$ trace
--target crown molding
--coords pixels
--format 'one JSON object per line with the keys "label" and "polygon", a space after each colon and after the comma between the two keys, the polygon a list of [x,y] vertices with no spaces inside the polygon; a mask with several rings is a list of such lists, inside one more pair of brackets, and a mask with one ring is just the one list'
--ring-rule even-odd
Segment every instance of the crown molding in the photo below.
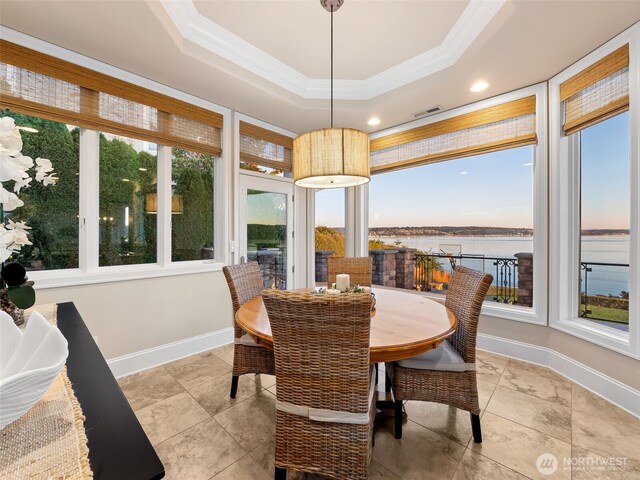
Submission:
{"label": "crown molding", "polygon": [[[198,48],[202,48],[300,97],[307,99],[330,99],[330,79],[312,79],[220,26],[198,12],[192,0],[159,0],[160,4],[185,42],[177,46],[187,55],[196,55],[189,43]],[[423,53],[363,80],[334,80],[334,98],[341,100],[368,100],[445,69],[455,64],[502,7],[506,4],[508,0],[471,0],[441,44]]]}

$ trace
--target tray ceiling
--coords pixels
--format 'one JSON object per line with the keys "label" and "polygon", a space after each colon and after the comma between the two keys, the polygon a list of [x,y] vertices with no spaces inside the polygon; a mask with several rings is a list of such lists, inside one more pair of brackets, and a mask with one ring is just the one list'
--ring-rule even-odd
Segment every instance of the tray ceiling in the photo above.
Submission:
{"label": "tray ceiling", "polygon": [[[0,4],[1,35],[11,41],[25,39],[33,49],[39,43],[20,35],[24,34],[70,50],[68,61],[80,54],[233,109],[297,133],[328,126],[329,15],[316,0],[283,1],[147,0],[110,1],[4,0]],[[347,0],[341,10],[334,15],[336,97],[335,124],[372,131],[365,121],[373,114],[383,121],[375,130],[414,120],[413,113],[438,104],[445,110],[548,79],[640,19],[640,1],[531,1],[527,0],[467,1],[374,1]],[[478,94],[469,92],[470,85],[477,80],[487,80],[490,88]],[[56,53],[43,42],[38,49]]]}

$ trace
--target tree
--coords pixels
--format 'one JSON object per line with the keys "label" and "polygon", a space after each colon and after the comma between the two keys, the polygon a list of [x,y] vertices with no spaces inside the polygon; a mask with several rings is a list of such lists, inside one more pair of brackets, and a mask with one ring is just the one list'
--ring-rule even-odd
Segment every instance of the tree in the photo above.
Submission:
{"label": "tree", "polygon": [[22,153],[35,159],[39,157],[51,159],[58,182],[54,185],[44,186],[34,182],[20,193],[25,205],[7,215],[27,222],[31,228],[30,238],[33,245],[25,246],[14,259],[28,269],[34,270],[47,269],[78,268],[79,162],[77,128],[75,134],[64,124],[8,111],[3,111],[1,115],[14,118],[17,125],[31,127],[37,129],[38,133],[22,132],[23,148]]}
{"label": "tree", "polygon": [[179,195],[182,200],[183,209],[182,213],[172,215],[173,224],[172,233],[172,259],[177,261],[184,260],[194,260],[202,258],[202,247],[213,247],[213,198],[214,168],[215,156],[202,154],[181,149],[173,148],[172,173],[174,188],[173,195]]}

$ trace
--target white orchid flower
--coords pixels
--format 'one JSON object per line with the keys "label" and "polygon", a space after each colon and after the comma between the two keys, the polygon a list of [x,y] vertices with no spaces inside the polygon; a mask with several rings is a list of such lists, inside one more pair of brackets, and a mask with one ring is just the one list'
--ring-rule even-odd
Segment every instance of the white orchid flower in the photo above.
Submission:
{"label": "white orchid flower", "polygon": [[25,231],[21,230],[6,230],[2,237],[1,243],[3,243],[2,248],[3,248],[15,253],[19,252],[23,245],[32,245],[32,242],[30,242]]}
{"label": "white orchid flower", "polygon": [[18,164],[26,170],[30,169],[34,166],[34,162],[32,158],[28,156],[20,154],[20,155],[15,157]]}
{"label": "white orchid flower", "polygon": [[0,263],[2,263],[8,259],[9,259],[13,252],[3,247],[2,242],[0,239]]}
{"label": "white orchid flower", "polygon": [[28,238],[28,234],[27,230],[30,229],[24,222],[14,222],[9,218],[8,223],[5,227],[6,231],[4,235],[4,238],[8,248],[14,251],[18,252],[23,245],[32,245]]}
{"label": "white orchid flower", "polygon": [[14,222],[13,220],[9,219],[8,218],[8,222],[5,227],[6,229],[15,230],[30,230],[31,228],[24,221],[20,221]]}
{"label": "white orchid flower", "polygon": [[43,186],[47,186],[53,184],[54,186],[58,179],[59,178],[52,175],[47,175],[49,176],[44,177],[42,181]]}
{"label": "white orchid flower", "polygon": [[16,127],[15,124],[15,120],[11,117],[3,117],[1,118],[0,119],[0,136],[7,135],[13,133]]}
{"label": "white orchid flower", "polygon": [[9,117],[4,117],[0,119],[0,147],[13,155],[19,153],[22,149],[22,140],[19,129],[15,125],[14,119]]}
{"label": "white orchid flower", "polygon": [[27,177],[27,178],[16,181],[15,180],[14,187],[14,193],[19,194],[21,189],[24,188],[28,187],[32,179],[31,177]]}
{"label": "white orchid flower", "polygon": [[4,187],[0,185],[0,203],[2,207],[5,212],[9,212],[23,206],[24,202],[18,198],[18,196],[11,192],[7,191]]}
{"label": "white orchid flower", "polygon": [[0,224],[0,262],[4,262],[6,260],[14,253],[18,253],[24,245],[32,245],[32,242],[28,238],[28,234],[27,230],[30,229],[24,222],[14,222],[9,219],[7,225]]}
{"label": "white orchid flower", "polygon": [[26,168],[21,165],[16,159],[17,158],[4,154],[0,154],[0,181],[4,182],[12,180],[14,181],[21,180],[28,177],[30,175],[26,172]]}
{"label": "white orchid flower", "polygon": [[[32,132],[38,131],[29,127],[17,127],[13,118],[4,116],[0,121],[0,206],[4,212],[9,212],[23,206],[24,202],[16,195],[23,188],[28,187],[32,179],[27,171],[34,167],[34,161],[31,157],[20,154],[23,146],[20,130]],[[24,245],[33,245],[27,236],[29,228],[25,222],[8,219],[6,225],[0,220],[0,263],[10,258],[13,253],[18,253]],[[53,167],[50,160],[38,157],[35,161],[36,180],[46,186],[56,182],[57,178],[53,172]],[[14,181],[14,193],[5,189],[3,183],[9,181]]]}
{"label": "white orchid flower", "polygon": [[37,182],[42,182],[47,174],[53,171],[53,167],[51,161],[47,159],[41,158],[36,158],[36,174],[35,178]]}

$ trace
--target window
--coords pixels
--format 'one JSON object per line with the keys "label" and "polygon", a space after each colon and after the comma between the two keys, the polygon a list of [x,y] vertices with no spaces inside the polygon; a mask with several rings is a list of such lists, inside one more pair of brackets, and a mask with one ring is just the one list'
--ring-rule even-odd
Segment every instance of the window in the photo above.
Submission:
{"label": "window", "polygon": [[16,125],[35,128],[38,133],[22,132],[23,147],[22,154],[35,159],[41,157],[51,160],[57,180],[55,185],[44,186],[33,180],[29,187],[21,190],[20,197],[24,202],[24,206],[3,215],[7,218],[26,222],[31,229],[29,235],[32,245],[23,246],[19,254],[11,256],[13,260],[21,264],[28,270],[50,270],[78,268],[79,264],[79,186],[79,152],[78,148],[79,132],[78,128],[65,124],[7,111],[0,111],[0,117],[10,116],[15,119]]}
{"label": "window", "polygon": [[[51,159],[58,183],[45,188],[36,184],[20,193],[25,205],[14,212],[4,212],[3,216],[26,221],[31,228],[32,245],[24,247],[16,259],[29,270],[77,269],[76,273],[59,276],[54,272],[32,275],[40,287],[82,283],[82,276],[98,281],[199,271],[202,267],[184,264],[171,269],[171,262],[213,258],[214,236],[214,167],[230,179],[231,171],[214,160],[221,158],[223,117],[213,105],[203,108],[204,101],[195,99],[190,103],[159,92],[168,88],[158,85],[151,90],[52,56],[0,39],[3,55],[0,64],[0,111],[17,119],[19,124],[33,126],[41,132],[34,134],[24,134],[26,155]],[[224,236],[227,231],[221,216],[216,230]],[[221,198],[228,182],[220,182],[221,187],[215,193]],[[141,268],[112,269],[117,265],[145,266]]]}
{"label": "window", "polygon": [[533,303],[533,218],[534,146],[517,148],[410,168],[373,176],[369,189],[370,230],[369,237],[371,248],[390,249],[407,247],[415,249],[415,282],[407,287],[436,294],[446,294],[452,267],[462,265],[494,275],[494,281],[488,292],[486,300],[499,303],[531,307]]}
{"label": "window", "polygon": [[246,170],[282,177],[291,177],[292,161],[292,138],[267,129],[240,120],[239,124],[240,168]]}
{"label": "window", "polygon": [[639,178],[638,171],[638,123],[640,116],[637,99],[640,71],[632,53],[638,49],[636,35],[630,31],[624,33],[550,80],[549,84],[551,159],[551,179],[550,294],[551,326],[621,353],[637,357],[640,352],[640,330],[638,323],[640,304],[637,293],[640,285],[638,223],[640,203],[638,199]]}
{"label": "window", "polygon": [[214,237],[213,233],[214,217],[213,191],[214,187],[214,164],[216,157],[175,148],[172,148],[172,159],[171,185],[172,193],[171,210],[172,240],[171,257],[172,261],[182,261],[214,258]]}
{"label": "window", "polygon": [[101,133],[100,140],[99,208],[99,266],[105,266],[156,263],[157,257],[157,198],[157,161],[157,157],[148,150],[157,151],[157,147],[150,150],[148,142]]}
{"label": "window", "polygon": [[324,189],[315,191],[315,282],[327,282],[326,257],[331,256],[345,256],[345,188],[335,188],[333,189]]}
{"label": "window", "polygon": [[628,331],[629,313],[629,249],[630,215],[629,170],[629,113],[623,113],[579,132],[580,142],[580,299],[579,316],[619,330]]}
{"label": "window", "polygon": [[374,273],[374,283],[426,292],[430,295],[445,297],[453,268],[463,265],[494,275],[493,283],[485,299],[483,310],[486,314],[545,325],[547,305],[547,212],[546,117],[543,113],[546,105],[546,85],[540,84],[433,116],[408,125],[373,134],[371,142],[371,162],[372,180],[369,186],[369,246],[375,265],[389,267],[389,271]]}

